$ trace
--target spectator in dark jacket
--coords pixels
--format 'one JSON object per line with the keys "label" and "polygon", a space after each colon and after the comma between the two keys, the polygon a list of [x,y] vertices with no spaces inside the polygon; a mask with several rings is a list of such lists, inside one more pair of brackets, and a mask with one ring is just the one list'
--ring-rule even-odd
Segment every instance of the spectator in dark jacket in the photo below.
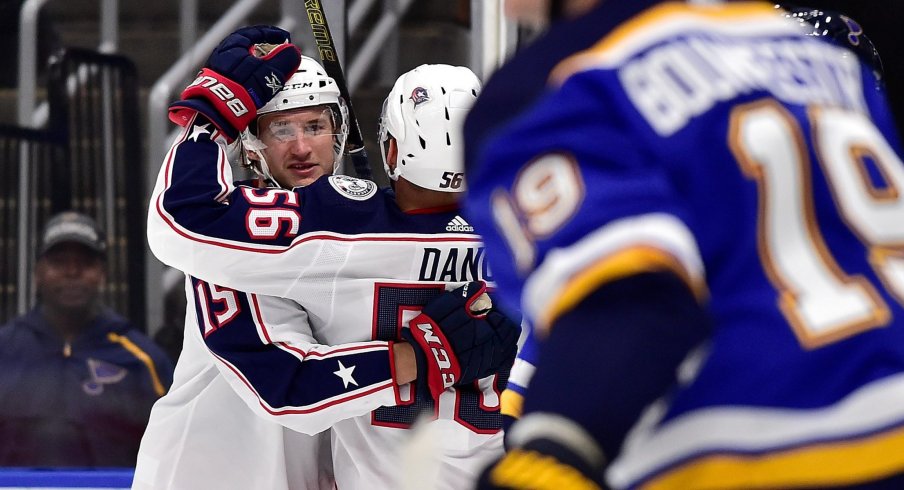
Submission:
{"label": "spectator in dark jacket", "polygon": [[173,365],[162,350],[125,319],[101,305],[101,295],[106,279],[106,245],[102,232],[90,217],[73,212],[64,212],[51,219],[44,230],[34,273],[38,303],[32,311],[0,328],[0,466],[24,466],[109,467],[134,465],[140,441],[153,403],[164,394],[172,381]]}

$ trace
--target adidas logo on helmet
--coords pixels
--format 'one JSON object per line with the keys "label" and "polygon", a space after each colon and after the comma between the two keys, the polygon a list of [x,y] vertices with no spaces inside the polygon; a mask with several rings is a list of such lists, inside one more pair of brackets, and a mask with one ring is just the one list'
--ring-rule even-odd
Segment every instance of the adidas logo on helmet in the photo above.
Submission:
{"label": "adidas logo on helmet", "polygon": [[459,216],[457,216],[448,223],[446,227],[446,231],[461,232],[473,232],[474,228],[470,225],[462,218]]}

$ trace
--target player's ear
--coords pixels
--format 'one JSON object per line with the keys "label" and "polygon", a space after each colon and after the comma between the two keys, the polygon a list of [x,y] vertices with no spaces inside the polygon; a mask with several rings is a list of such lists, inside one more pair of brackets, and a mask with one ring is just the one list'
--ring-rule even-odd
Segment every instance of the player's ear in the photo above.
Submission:
{"label": "player's ear", "polygon": [[390,169],[394,170],[397,164],[398,150],[397,142],[395,138],[390,137],[388,141],[388,146],[387,151],[386,162]]}

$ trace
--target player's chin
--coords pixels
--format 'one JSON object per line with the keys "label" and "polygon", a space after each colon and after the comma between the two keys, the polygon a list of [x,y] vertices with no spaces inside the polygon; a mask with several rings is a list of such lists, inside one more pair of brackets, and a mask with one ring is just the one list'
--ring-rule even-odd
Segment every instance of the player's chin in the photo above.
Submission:
{"label": "player's chin", "polygon": [[302,187],[310,185],[318,179],[326,174],[322,167],[312,167],[302,172],[295,172],[291,180],[292,187]]}

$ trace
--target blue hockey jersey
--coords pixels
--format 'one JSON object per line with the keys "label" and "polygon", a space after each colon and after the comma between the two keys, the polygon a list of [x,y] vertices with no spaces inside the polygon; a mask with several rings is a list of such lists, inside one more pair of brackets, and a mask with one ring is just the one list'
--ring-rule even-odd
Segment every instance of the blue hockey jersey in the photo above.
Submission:
{"label": "blue hockey jersey", "polygon": [[[593,45],[570,53],[556,52],[552,70],[543,74],[549,84],[501,110],[487,94],[527,83],[513,69],[490,81],[468,122],[471,134],[468,218],[484,236],[500,294],[542,332],[595,291],[614,281],[651,271],[670,271],[687,281],[716,325],[708,345],[682,367],[679,387],[641,417],[607,471],[607,482],[615,488],[779,488],[803,483],[821,485],[861,481],[904,470],[904,182],[904,165],[883,95],[875,89],[873,74],[845,50],[805,36],[768,3],[698,5],[641,1],[605,3],[591,18],[568,26],[577,40],[597,32]],[[598,358],[587,365],[607,370],[605,347]],[[472,127],[492,128],[482,141]],[[619,393],[608,393],[609,402],[618,405]],[[530,60],[516,58],[512,65],[525,67]]]}

